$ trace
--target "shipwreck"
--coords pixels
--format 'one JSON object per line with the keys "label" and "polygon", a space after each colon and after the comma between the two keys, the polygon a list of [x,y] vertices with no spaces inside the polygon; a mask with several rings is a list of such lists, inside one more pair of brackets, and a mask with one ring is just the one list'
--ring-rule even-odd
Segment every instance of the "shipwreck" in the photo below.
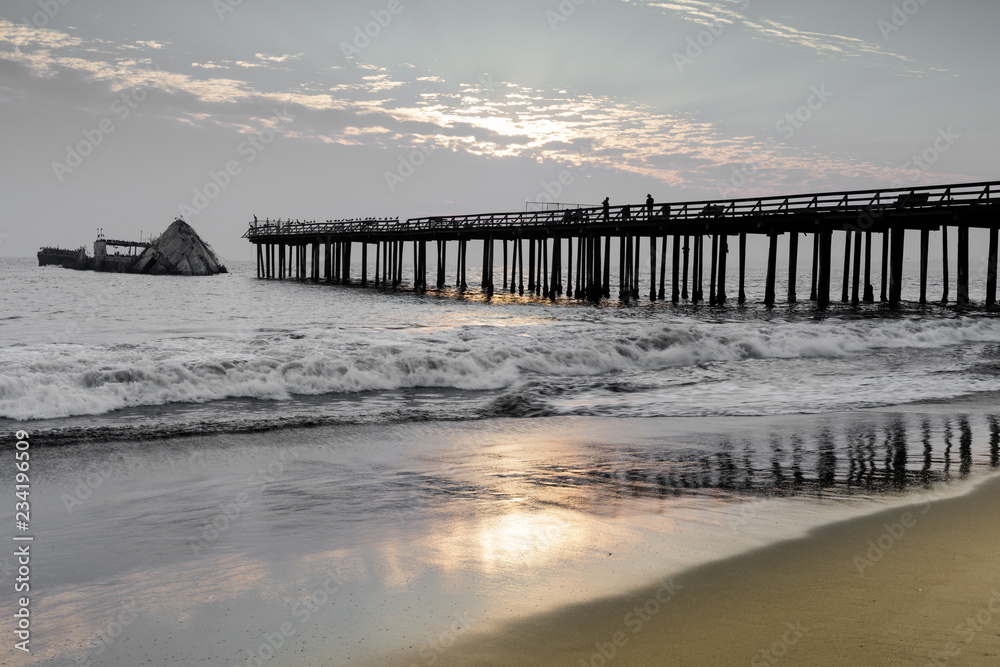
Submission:
{"label": "shipwreck", "polygon": [[101,233],[94,244],[94,257],[87,255],[84,248],[74,251],[48,247],[40,249],[38,253],[39,265],[59,265],[67,268],[105,272],[163,275],[207,276],[228,272],[209,245],[203,241],[191,226],[182,219],[177,219],[157,238],[147,241],[130,241],[107,239]]}

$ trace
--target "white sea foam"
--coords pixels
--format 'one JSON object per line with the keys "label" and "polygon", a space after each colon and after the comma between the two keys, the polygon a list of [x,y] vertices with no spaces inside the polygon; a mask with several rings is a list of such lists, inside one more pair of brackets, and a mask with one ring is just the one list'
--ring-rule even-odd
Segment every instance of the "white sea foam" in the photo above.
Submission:
{"label": "white sea foam", "polygon": [[[846,370],[832,384],[850,392],[849,371],[862,391],[864,382],[891,372],[881,350],[911,350],[926,362],[897,390],[902,401],[955,395],[961,387],[920,380],[940,371],[956,372],[973,365],[977,357],[959,359],[939,351],[970,344],[1000,343],[1000,321],[988,319],[839,320],[712,323],[677,317],[661,322],[566,322],[548,325],[444,327],[428,332],[314,330],[294,335],[277,334],[226,338],[173,338],[131,345],[49,345],[11,347],[0,349],[0,416],[23,420],[103,413],[127,407],[183,402],[198,403],[230,398],[285,399],[295,394],[317,395],[417,388],[449,388],[463,390],[506,390],[526,382],[558,387],[571,378],[625,379],[643,386],[611,402],[629,403],[627,414],[659,414],[668,402],[676,415],[676,387],[665,394],[661,387],[675,385],[681,377],[697,384],[686,396],[767,391],[767,380],[729,366],[750,360],[855,359],[868,373]],[[836,373],[832,368],[800,366],[782,368],[810,385],[817,371]],[[707,366],[725,370],[716,376],[677,371]],[[985,381],[967,383],[968,392],[994,388]],[[802,396],[785,404],[798,411]],[[865,395],[886,394],[877,387]]]}

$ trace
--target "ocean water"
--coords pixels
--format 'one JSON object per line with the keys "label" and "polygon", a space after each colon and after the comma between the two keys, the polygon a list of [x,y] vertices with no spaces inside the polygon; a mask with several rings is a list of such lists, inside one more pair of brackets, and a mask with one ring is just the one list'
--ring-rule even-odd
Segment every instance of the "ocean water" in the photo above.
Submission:
{"label": "ocean water", "polygon": [[8,259],[0,267],[4,287],[0,311],[0,420],[32,421],[37,429],[72,438],[76,429],[96,424],[107,440],[119,429],[139,429],[146,435],[225,431],[297,424],[580,415],[611,417],[704,416],[818,413],[955,398],[1000,390],[1000,318],[973,310],[961,314],[935,306],[890,311],[877,304],[856,309],[838,304],[822,317],[809,302],[767,310],[756,304],[719,308],[644,304],[632,307],[555,304],[499,296],[488,306],[480,295],[430,295],[253,279],[252,266],[236,264],[232,274],[198,280],[74,272]]}
{"label": "ocean water", "polygon": [[[822,315],[810,303],[762,308],[759,276],[750,275],[749,306],[589,305],[496,295],[398,292],[285,281],[257,281],[251,263],[231,263],[229,275],[198,279],[82,273],[7,259],[0,262],[0,434],[23,429],[32,434],[37,561],[39,649],[29,664],[63,665],[87,657],[94,664],[253,664],[277,626],[292,622],[296,636],[271,647],[267,664],[357,664],[414,651],[416,665],[445,661],[456,632],[622,591],[702,562],[805,533],[812,526],[917,496],[955,493],[1000,467],[1000,317],[979,309],[835,305]],[[118,640],[102,631],[132,601],[142,610]],[[315,596],[332,571],[338,581],[321,605]],[[0,509],[4,525],[13,525],[12,506]],[[0,558],[0,578],[10,579],[9,563]]]}

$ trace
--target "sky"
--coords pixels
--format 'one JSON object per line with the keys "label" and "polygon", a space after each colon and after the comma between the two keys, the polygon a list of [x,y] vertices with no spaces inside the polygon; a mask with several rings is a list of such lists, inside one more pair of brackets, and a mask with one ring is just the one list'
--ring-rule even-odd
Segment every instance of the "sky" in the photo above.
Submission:
{"label": "sky", "polygon": [[0,126],[2,130],[0,256],[33,256],[40,245],[91,246],[99,228],[109,238],[133,239],[160,232],[181,215],[227,260],[251,259],[253,247],[240,237],[253,217],[310,220],[438,215],[524,210],[529,201],[596,205],[607,195],[614,204],[641,203],[648,192],[663,202],[1000,179],[996,73],[1000,3],[986,0],[504,0],[383,0],[348,2],[237,0],[4,0],[0,5]]}

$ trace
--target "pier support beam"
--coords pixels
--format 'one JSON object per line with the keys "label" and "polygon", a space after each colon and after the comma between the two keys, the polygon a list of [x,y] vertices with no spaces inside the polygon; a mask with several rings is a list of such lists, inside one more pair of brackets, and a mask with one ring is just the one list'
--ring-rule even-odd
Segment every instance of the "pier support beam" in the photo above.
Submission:
{"label": "pier support beam", "polygon": [[745,283],[746,285],[746,263],[747,237],[745,233],[741,233],[739,237],[739,285],[738,304],[741,305],[745,304],[746,300]]}
{"label": "pier support beam", "polygon": [[695,237],[695,255],[694,270],[695,274],[693,287],[694,295],[693,302],[698,303],[703,302],[703,276],[704,254],[704,236],[700,234]]}
{"label": "pier support beam", "polygon": [[536,249],[535,251],[536,243],[534,238],[529,240],[528,254],[529,252],[529,269],[528,292],[532,294],[535,290],[535,269]]}
{"label": "pier support beam", "polygon": [[874,289],[871,281],[872,257],[872,234],[870,231],[865,233],[865,275],[864,280],[865,286],[863,299],[865,303],[874,303]]}
{"label": "pier support beam", "polygon": [[969,226],[962,225],[958,227],[958,257],[957,278],[958,282],[957,289],[957,301],[960,306],[968,305],[970,301],[969,296]]}
{"label": "pier support beam", "polygon": [[483,275],[483,288],[486,294],[487,298],[492,298],[494,291],[493,270],[494,256],[493,258],[494,248],[494,243],[492,237],[489,237],[484,240],[484,245],[483,254],[484,258]]}
{"label": "pier support beam", "polygon": [[349,241],[345,241],[343,245],[344,246],[343,267],[343,284],[347,285],[351,284],[351,266],[352,248],[353,244]]}
{"label": "pier support beam", "polygon": [[639,300],[640,290],[640,284],[641,248],[641,236],[637,234],[634,237],[634,257],[632,265],[631,295],[634,299]]}
{"label": "pier support beam", "polygon": [[717,234],[712,234],[710,270],[710,289],[709,302],[712,306],[717,305],[717,282],[718,264],[719,238]]}
{"label": "pier support beam", "polygon": [[817,306],[822,309],[828,308],[830,303],[830,296],[832,265],[832,231],[822,231],[817,234],[819,238],[819,242],[817,287]]}
{"label": "pier support beam", "polygon": [[467,247],[468,241],[464,239],[459,242],[459,273],[457,281],[460,290],[464,292],[467,288],[467,282],[466,278],[467,274],[467,257],[468,251]]}
{"label": "pier support beam", "polygon": [[882,235],[882,253],[881,276],[881,290],[880,299],[883,303],[889,301],[888,291],[889,283],[890,252],[891,238],[891,232],[887,229]]}
{"label": "pier support beam", "polygon": [[700,255],[701,255],[699,246],[700,236],[696,235],[692,236],[691,261],[691,288],[690,286],[691,302],[696,305],[700,299],[698,280]]}
{"label": "pier support beam", "polygon": [[726,291],[727,258],[729,250],[728,243],[728,236],[724,235],[720,235],[718,278],[716,302],[720,306],[725,304],[728,298]]}
{"label": "pier support beam", "polygon": [[656,256],[656,249],[657,241],[656,237],[651,235],[649,245],[650,271],[650,290],[649,297],[651,302],[655,302],[657,297],[656,282],[657,273],[656,268],[657,257]]}
{"label": "pier support beam", "polygon": [[793,304],[797,303],[797,277],[799,236],[798,232],[793,231],[789,235],[789,253],[788,276],[788,303]]}
{"label": "pier support beam", "polygon": [[541,284],[541,292],[544,297],[548,298],[550,290],[550,283],[548,274],[549,262],[548,239],[546,238],[541,241],[541,251],[540,274],[538,282]]}
{"label": "pier support beam", "polygon": [[854,233],[854,248],[852,286],[851,301],[853,305],[859,305],[861,296],[860,291],[860,281],[862,266],[862,234],[859,230]]}
{"label": "pier support beam", "polygon": [[998,236],[1000,236],[1000,231],[996,228],[989,229],[989,250],[987,260],[986,306],[991,307],[995,306],[997,302],[998,260]]}
{"label": "pier support beam", "polygon": [[550,284],[550,298],[553,302],[562,293],[561,276],[561,240],[557,236],[553,241]]}
{"label": "pier support beam", "polygon": [[340,279],[342,275],[343,270],[341,266],[343,263],[343,243],[339,241],[334,241],[333,246],[333,282],[340,283]]}
{"label": "pier support beam", "polygon": [[890,233],[891,249],[891,257],[890,298],[889,300],[891,305],[897,305],[901,302],[904,258],[905,230],[901,225],[894,225]]}
{"label": "pier support beam", "polygon": [[942,276],[943,286],[942,305],[946,305],[949,300],[950,277],[949,272],[949,251],[948,230],[947,226],[942,226],[942,254],[943,258],[942,263],[943,278]]}
{"label": "pier support beam", "polygon": [[764,302],[766,306],[771,307],[775,306],[776,294],[776,277],[777,255],[778,234],[773,231],[769,233],[769,246],[767,268],[765,291],[765,298]]}
{"label": "pier support beam", "polygon": [[818,299],[819,261],[819,257],[821,253],[821,242],[820,233],[818,232],[813,235],[812,271],[811,279],[810,300],[816,302]]}
{"label": "pier support beam", "polygon": [[604,298],[610,298],[610,274],[611,252],[611,237],[609,235],[604,238],[604,262],[603,269],[602,290],[601,292]]}
{"label": "pier support beam", "polygon": [[688,278],[689,274],[690,236],[684,235],[683,252],[682,293],[682,298],[686,300],[689,298]]}
{"label": "pier support beam", "polygon": [[593,293],[590,299],[596,303],[600,301],[603,296],[604,291],[602,278],[603,274],[602,251],[601,244],[602,240],[600,236],[596,236],[592,238],[594,259],[593,270]]}
{"label": "pier support beam", "polygon": [[502,290],[506,291],[508,288],[508,252],[507,241],[505,238],[502,242],[503,277],[503,281]]}
{"label": "pier support beam", "polygon": [[403,270],[405,250],[405,241],[394,241],[393,284],[397,289],[402,287],[403,277]]}
{"label": "pier support beam", "polygon": [[332,282],[332,243],[328,236],[327,239],[324,243],[324,278],[327,283]]}
{"label": "pier support beam", "polygon": [[665,286],[666,278],[667,250],[668,238],[665,234],[661,239],[660,272],[658,299],[662,301],[666,298]]}
{"label": "pier support beam", "polygon": [[443,240],[437,241],[437,267],[436,286],[439,290],[444,288],[446,281],[446,255],[447,241]]}
{"label": "pier support beam", "polygon": [[671,300],[674,305],[678,304],[680,299],[680,262],[681,238],[678,234],[673,236],[672,273],[672,293]]}
{"label": "pier support beam", "polygon": [[619,259],[618,268],[619,284],[618,297],[620,301],[624,302],[626,297],[625,292],[626,249],[626,237],[623,235],[618,238],[618,251]]}
{"label": "pier support beam", "polygon": [[843,270],[842,293],[842,303],[848,303],[850,296],[850,287],[852,238],[852,231],[845,231],[845,246]]}
{"label": "pier support beam", "polygon": [[523,255],[524,253],[523,240],[521,239],[516,240],[517,249],[518,271],[518,292],[521,297],[524,293],[524,266]]}
{"label": "pier support beam", "polygon": [[566,290],[566,294],[567,298],[572,299],[574,296],[574,290],[573,273],[574,269],[573,262],[573,250],[574,240],[571,235],[567,240],[567,267]]}
{"label": "pier support beam", "polygon": [[920,291],[919,300],[920,304],[927,304],[927,298],[928,274],[929,250],[929,230],[921,229],[920,246]]}
{"label": "pier support beam", "polygon": [[418,278],[420,287],[418,288],[422,292],[426,292],[428,287],[427,282],[427,241],[421,241],[417,244],[419,245],[418,259],[419,265]]}

